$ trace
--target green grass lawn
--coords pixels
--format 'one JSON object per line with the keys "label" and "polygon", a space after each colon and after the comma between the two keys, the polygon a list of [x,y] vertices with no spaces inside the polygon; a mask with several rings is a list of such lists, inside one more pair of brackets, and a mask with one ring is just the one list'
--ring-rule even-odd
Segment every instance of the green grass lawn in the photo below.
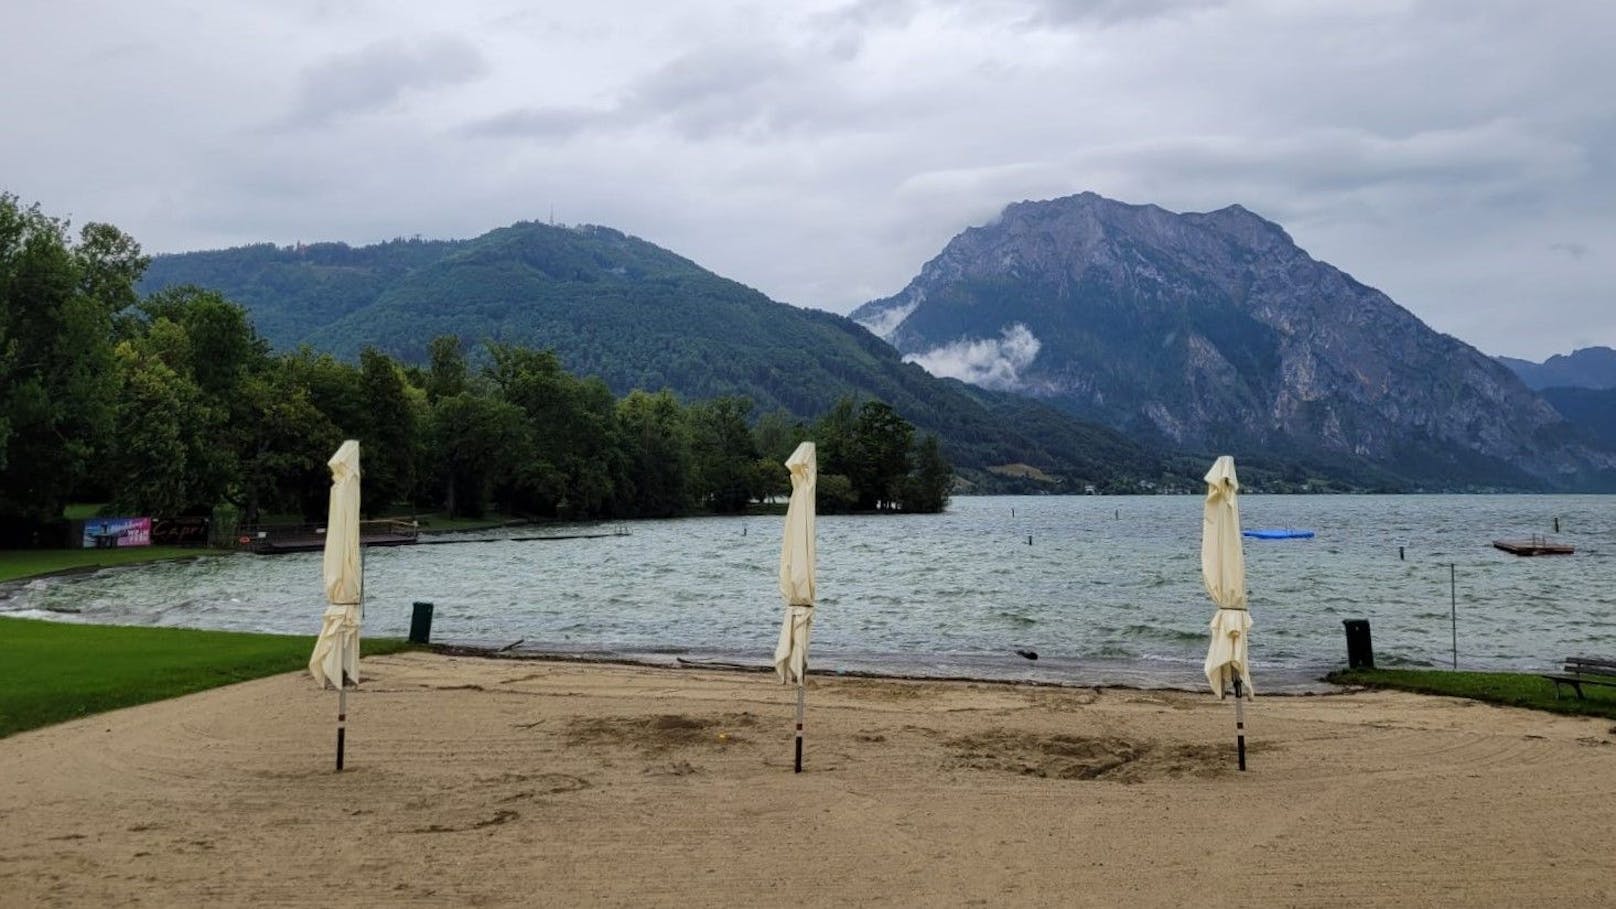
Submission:
{"label": "green grass lawn", "polygon": [[208,554],[210,550],[194,547],[150,546],[107,549],[11,550],[0,550],[0,581],[4,581],[58,572],[199,556]]}
{"label": "green grass lawn", "polygon": [[[0,617],[0,737],[109,710],[141,704],[306,667],[315,637],[232,633],[165,628],[83,625]],[[362,640],[363,654],[372,655],[409,649],[405,640],[379,638]]]}
{"label": "green grass lawn", "polygon": [[1338,670],[1325,678],[1332,683],[1394,689],[1419,693],[1468,698],[1498,704],[1576,715],[1616,718],[1616,688],[1584,685],[1585,699],[1579,701],[1571,689],[1563,687],[1559,700],[1555,698],[1554,683],[1538,675],[1517,673],[1426,670]]}

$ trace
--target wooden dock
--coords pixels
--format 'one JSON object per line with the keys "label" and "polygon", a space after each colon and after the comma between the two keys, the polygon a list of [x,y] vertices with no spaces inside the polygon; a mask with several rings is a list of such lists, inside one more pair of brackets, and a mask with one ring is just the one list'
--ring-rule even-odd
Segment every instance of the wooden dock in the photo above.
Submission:
{"label": "wooden dock", "polygon": [[1535,536],[1526,540],[1495,540],[1492,545],[1498,549],[1519,556],[1560,555],[1570,555],[1575,553],[1574,545],[1552,542],[1542,537]]}
{"label": "wooden dock", "polygon": [[[606,531],[564,534],[546,534],[503,537],[470,537],[457,534],[444,538],[433,539],[421,534],[417,525],[410,521],[385,520],[362,521],[360,544],[364,547],[384,547],[414,545],[446,545],[485,542],[518,542],[592,539],[629,536],[628,530],[621,528]],[[259,554],[280,554],[323,550],[325,544],[324,525],[266,525],[240,530],[237,542],[240,548]]]}
{"label": "wooden dock", "polygon": [[[277,554],[323,550],[325,544],[325,529],[323,525],[306,524],[302,525],[265,525],[241,529],[238,543],[241,548],[260,554]],[[411,522],[392,520],[361,521],[360,532],[360,544],[365,547],[410,545],[418,542],[419,528]]]}

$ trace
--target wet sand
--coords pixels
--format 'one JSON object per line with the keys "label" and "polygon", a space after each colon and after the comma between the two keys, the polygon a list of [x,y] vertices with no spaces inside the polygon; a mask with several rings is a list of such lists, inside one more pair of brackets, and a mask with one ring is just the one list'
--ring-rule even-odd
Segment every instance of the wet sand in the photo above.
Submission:
{"label": "wet sand", "polygon": [[7,905],[605,905],[1494,906],[1616,903],[1616,733],[1610,721],[1561,717],[1440,698],[1376,692],[1261,698],[1247,710],[1251,771],[1235,772],[1231,706],[1198,693],[836,678],[811,682],[805,774],[790,772],[794,691],[758,674],[404,654],[367,660],[365,687],[350,696],[349,770],[332,773],[336,697],[291,674],[104,715],[0,740],[0,903]]}

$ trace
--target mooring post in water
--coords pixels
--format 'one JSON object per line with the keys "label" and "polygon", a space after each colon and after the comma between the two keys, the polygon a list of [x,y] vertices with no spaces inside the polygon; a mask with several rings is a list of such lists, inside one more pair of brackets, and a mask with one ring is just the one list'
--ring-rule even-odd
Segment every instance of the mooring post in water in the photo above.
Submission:
{"label": "mooring post in water", "polygon": [[1450,563],[1450,605],[1452,620],[1452,661],[1453,669],[1457,670],[1457,643],[1456,620],[1456,567],[1454,563]]}
{"label": "mooring post in water", "polygon": [[1027,545],[1032,546],[1033,544],[1033,539],[1030,534],[1027,539]]}
{"label": "mooring post in water", "polygon": [[1560,520],[1557,515],[1554,519],[1554,533],[1560,533]]}
{"label": "mooring post in water", "polygon": [[1399,546],[1399,560],[1405,560],[1405,550],[1403,546]]}

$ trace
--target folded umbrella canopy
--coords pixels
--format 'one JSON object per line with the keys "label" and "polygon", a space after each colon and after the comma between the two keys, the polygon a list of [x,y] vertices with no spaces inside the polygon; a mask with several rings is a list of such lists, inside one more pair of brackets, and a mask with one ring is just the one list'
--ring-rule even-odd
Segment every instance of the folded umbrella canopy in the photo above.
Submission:
{"label": "folded umbrella canopy", "polygon": [[328,604],[322,616],[322,626],[309,663],[309,670],[320,687],[336,686],[339,690],[339,714],[337,768],[342,770],[345,733],[345,687],[359,682],[359,657],[362,614],[363,575],[359,528],[361,476],[359,442],[348,439],[328,462],[332,475],[323,564],[324,586]]}
{"label": "folded umbrella canopy", "polygon": [[1245,768],[1243,713],[1240,709],[1240,698],[1252,696],[1248,659],[1248,637],[1252,622],[1248,613],[1242,540],[1237,497],[1239,486],[1232,457],[1226,455],[1218,458],[1204,479],[1208,485],[1203,520],[1202,563],[1203,582],[1209,595],[1218,608],[1211,621],[1211,640],[1204,667],[1209,684],[1220,699],[1224,697],[1226,686],[1232,685],[1236,697],[1237,719],[1237,742],[1240,770]]}
{"label": "folded umbrella canopy", "polygon": [[815,598],[815,502],[817,470],[815,448],[813,442],[802,442],[785,463],[791,474],[792,490],[785,521],[779,569],[779,587],[786,606],[778,644],[774,656],[774,664],[783,684],[796,683],[798,688],[795,771],[801,773],[805,690],[809,642]]}

